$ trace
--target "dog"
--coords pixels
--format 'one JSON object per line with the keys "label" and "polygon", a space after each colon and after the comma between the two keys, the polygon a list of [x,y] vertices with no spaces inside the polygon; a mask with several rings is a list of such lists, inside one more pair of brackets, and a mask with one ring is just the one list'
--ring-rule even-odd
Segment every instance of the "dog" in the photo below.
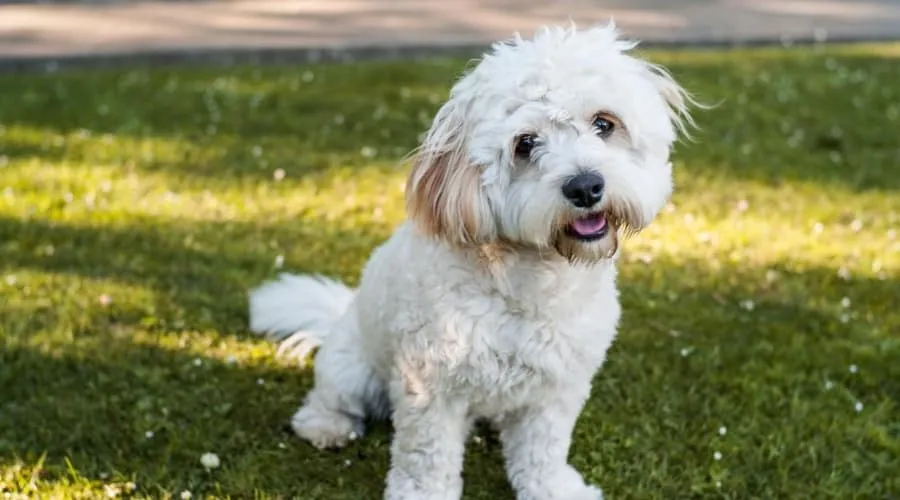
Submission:
{"label": "dog", "polygon": [[615,277],[620,241],[650,224],[670,198],[673,187],[670,157],[674,144],[689,133],[693,98],[664,68],[631,55],[636,42],[622,38],[614,23],[580,29],[573,25],[541,27],[529,40],[518,36],[495,44],[457,80],[414,154],[406,188],[407,219],[370,255],[356,290],[321,275],[283,275],[249,292],[250,330],[272,337],[300,357],[313,350],[315,383],[291,421],[294,432],[319,448],[340,447],[363,434],[366,419],[391,419],[394,429],[384,499],[458,500],[462,491],[461,473],[465,444],[474,421],[487,421],[499,432],[507,477],[519,500],[597,500],[603,497],[601,489],[586,482],[567,461],[573,429],[617,330],[621,311]]}

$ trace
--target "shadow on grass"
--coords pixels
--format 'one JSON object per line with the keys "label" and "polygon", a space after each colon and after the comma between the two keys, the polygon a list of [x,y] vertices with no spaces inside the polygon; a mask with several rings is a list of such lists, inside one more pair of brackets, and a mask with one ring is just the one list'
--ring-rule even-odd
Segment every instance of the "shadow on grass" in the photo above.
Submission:
{"label": "shadow on grass", "polygon": [[[106,133],[120,138],[179,141],[182,152],[158,161],[135,161],[136,168],[172,175],[174,179],[220,183],[224,174],[236,179],[267,179],[274,168],[285,168],[291,176],[304,175],[332,166],[363,162],[363,148],[391,162],[412,149],[464,64],[463,61],[416,63],[393,62],[272,68],[106,71],[47,76],[14,76],[0,80],[0,93],[14,94],[28,87],[23,98],[3,105],[4,125],[32,127],[47,137],[88,128],[96,138]],[[893,59],[857,55],[847,56],[805,48],[788,51],[769,51],[766,58],[740,52],[660,57],[680,80],[705,103],[721,103],[715,110],[695,112],[700,127],[697,143],[681,145],[677,161],[689,170],[708,176],[755,180],[767,184],[802,181],[860,190],[894,190],[900,187],[900,176],[890,174],[898,150],[888,115],[899,113],[893,82],[900,78],[900,70]],[[83,155],[77,145],[10,145],[10,157]]]}
{"label": "shadow on grass", "polygon": [[[24,127],[29,138],[8,139],[5,153],[12,159],[23,158],[128,161],[144,171],[165,173],[173,178],[216,183],[226,175],[232,179],[270,179],[273,168],[285,168],[291,176],[313,173],[328,167],[369,160],[400,158],[412,149],[445,95],[456,67],[438,63],[415,66],[405,63],[375,63],[371,64],[224,70],[166,70],[104,71],[69,74],[51,78],[37,76],[0,78],[0,93],[28,90],[20,101],[3,105],[3,123],[7,128]],[[177,151],[158,154],[158,160],[141,160],[141,152],[154,149],[153,142],[174,146]],[[98,147],[105,135],[125,142],[122,146]],[[77,137],[67,141],[53,143],[50,139],[57,135]]]}
{"label": "shadow on grass", "polygon": [[[245,497],[257,493],[270,497],[299,496],[306,498],[378,498],[387,465],[386,436],[377,430],[362,444],[334,453],[319,453],[293,436],[286,424],[309,384],[309,376],[299,370],[267,365],[228,364],[217,358],[197,357],[155,346],[132,344],[128,339],[112,340],[107,335],[92,353],[85,344],[80,355],[42,352],[39,347],[0,349],[0,379],[4,392],[0,430],[0,463],[8,465],[17,458],[33,464],[42,453],[48,455],[42,480],[98,481],[102,474],[137,482],[141,491],[152,496],[189,489],[194,492]],[[205,452],[216,452],[222,460],[222,469],[206,474],[198,459]],[[70,461],[78,476],[70,477],[65,461]],[[352,460],[352,467],[345,466],[345,460]]]}
{"label": "shadow on grass", "polygon": [[77,276],[150,290],[155,300],[142,309],[119,310],[114,296],[112,311],[124,314],[122,321],[149,320],[164,328],[179,324],[225,332],[242,331],[246,323],[245,306],[247,289],[272,272],[275,255],[283,254],[288,265],[297,272],[322,272],[353,280],[354,274],[341,275],[340,260],[321,258],[328,252],[338,252],[346,255],[363,253],[385,237],[386,229],[372,226],[352,232],[334,226],[307,220],[255,223],[182,221],[174,224],[161,224],[156,220],[134,221],[122,226],[75,226],[34,219],[24,220],[0,217],[0,254],[4,268],[34,270],[46,273]]}

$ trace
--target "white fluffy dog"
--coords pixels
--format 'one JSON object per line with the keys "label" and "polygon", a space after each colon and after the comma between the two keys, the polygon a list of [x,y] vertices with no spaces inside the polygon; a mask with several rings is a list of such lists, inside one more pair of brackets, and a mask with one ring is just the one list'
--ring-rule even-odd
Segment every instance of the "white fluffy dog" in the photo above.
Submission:
{"label": "white fluffy dog", "polygon": [[643,229],[666,203],[672,189],[670,148],[689,122],[691,98],[663,69],[627,54],[637,44],[620,40],[613,23],[580,31],[573,26],[544,28],[532,38],[499,43],[455,85],[417,151],[407,187],[408,220],[372,254],[356,291],[322,277],[284,275],[250,293],[250,327],[299,350],[316,347],[315,385],[291,421],[295,432],[318,447],[338,447],[362,434],[364,418],[391,418],[395,429],[385,492],[386,499],[458,499],[462,490],[461,470],[467,437],[475,419],[487,420],[499,430],[508,477],[520,500],[601,499],[601,490],[586,483],[567,460],[574,425],[617,330],[620,315],[615,266],[620,235]]}

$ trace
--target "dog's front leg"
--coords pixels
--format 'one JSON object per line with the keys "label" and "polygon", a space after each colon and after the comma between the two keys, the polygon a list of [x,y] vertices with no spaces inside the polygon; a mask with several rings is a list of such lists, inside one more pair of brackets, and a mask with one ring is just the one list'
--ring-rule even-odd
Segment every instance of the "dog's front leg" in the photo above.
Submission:
{"label": "dog's front leg", "polygon": [[517,500],[601,500],[603,496],[600,490],[585,483],[579,473],[568,464],[568,454],[575,423],[589,391],[589,386],[578,389],[569,386],[526,408],[522,409],[503,419],[499,424],[508,477],[517,494]]}
{"label": "dog's front leg", "polygon": [[466,405],[462,402],[450,400],[444,395],[404,394],[394,399],[395,408],[393,416],[394,434],[391,449],[391,466],[386,483],[385,500],[458,500],[462,493],[461,473],[465,442],[469,427]]}

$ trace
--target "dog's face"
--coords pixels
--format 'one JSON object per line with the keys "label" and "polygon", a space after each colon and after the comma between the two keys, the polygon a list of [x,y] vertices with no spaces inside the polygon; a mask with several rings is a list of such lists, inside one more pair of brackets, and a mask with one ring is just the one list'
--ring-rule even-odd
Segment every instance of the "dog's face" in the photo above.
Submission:
{"label": "dog's face", "polygon": [[664,70],[626,54],[635,44],[618,40],[613,25],[578,32],[573,29],[545,29],[533,39],[500,44],[453,87],[450,98],[439,111],[417,154],[407,189],[408,213],[419,228],[454,244],[480,244],[502,242],[557,252],[570,260],[593,261],[613,256],[621,232],[638,232],[653,219],[669,198],[673,186],[669,154],[677,133],[690,118],[687,112],[689,98]]}

